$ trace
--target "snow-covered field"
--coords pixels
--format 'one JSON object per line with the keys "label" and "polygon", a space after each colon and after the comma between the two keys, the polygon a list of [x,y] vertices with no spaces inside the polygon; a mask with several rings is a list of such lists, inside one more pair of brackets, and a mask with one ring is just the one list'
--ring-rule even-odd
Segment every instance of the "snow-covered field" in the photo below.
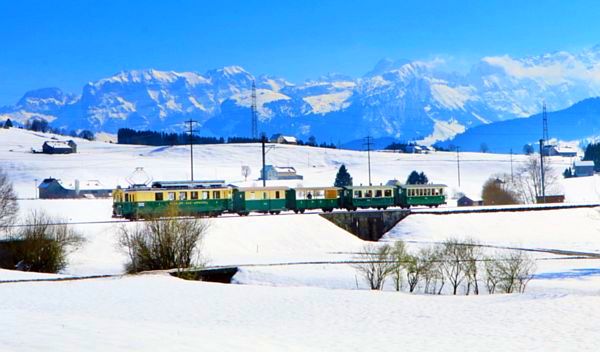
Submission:
{"label": "snow-covered field", "polygon": [[[294,351],[371,350],[595,350],[600,332],[600,259],[563,259],[557,254],[537,252],[538,275],[525,295],[507,295],[455,297],[368,291],[349,264],[299,264],[303,262],[335,262],[350,259],[365,243],[315,214],[280,216],[226,216],[210,220],[210,230],[202,244],[206,259],[213,265],[243,265],[235,278],[240,285],[227,285],[185,281],[161,275],[141,275],[79,281],[0,283],[0,351],[71,350],[286,350]],[[74,226],[87,240],[83,248],[70,256],[70,264],[61,276],[81,275],[122,274],[125,255],[116,246],[118,223],[81,223],[111,221],[111,200],[33,200],[35,183],[46,177],[69,179],[98,179],[107,186],[123,185],[135,167],[142,167],[155,179],[184,179],[189,176],[189,150],[185,147],[128,146],[78,140],[79,154],[46,156],[29,152],[31,148],[39,149],[48,136],[15,129],[0,130],[0,166],[8,172],[21,198],[21,214],[39,208],[78,224]],[[474,238],[485,245],[600,253],[600,212],[595,208],[526,212],[447,215],[414,214],[401,222],[381,241],[406,240],[411,249],[451,237]],[[450,193],[461,190],[476,199],[483,183],[493,173],[510,172],[510,156],[473,153],[461,154],[461,188],[457,185],[456,154],[438,152],[427,155],[412,155],[377,152],[371,154],[373,183],[383,183],[392,178],[404,180],[411,170],[424,171],[432,182],[448,184]],[[276,145],[267,153],[268,163],[293,166],[304,176],[303,185],[330,185],[340,164],[346,164],[356,183],[368,184],[367,155],[362,152]],[[197,146],[195,150],[196,179],[222,179],[235,184],[260,184],[256,181],[242,182],[240,165],[250,165],[255,179],[260,171],[260,147],[256,145]],[[598,202],[600,195],[599,177],[560,181],[569,202]],[[51,275],[0,270],[0,280],[47,278]],[[560,173],[571,161],[556,158],[551,164]],[[526,157],[513,156],[513,165],[516,169]],[[277,263],[290,265],[260,266]]]}

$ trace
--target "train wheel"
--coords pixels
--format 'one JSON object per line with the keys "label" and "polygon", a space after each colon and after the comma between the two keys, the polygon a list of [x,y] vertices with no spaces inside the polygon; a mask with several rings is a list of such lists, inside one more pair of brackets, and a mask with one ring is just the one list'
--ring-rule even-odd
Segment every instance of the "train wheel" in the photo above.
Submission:
{"label": "train wheel", "polygon": [[301,209],[300,212],[302,214],[304,214],[305,210],[306,209]]}

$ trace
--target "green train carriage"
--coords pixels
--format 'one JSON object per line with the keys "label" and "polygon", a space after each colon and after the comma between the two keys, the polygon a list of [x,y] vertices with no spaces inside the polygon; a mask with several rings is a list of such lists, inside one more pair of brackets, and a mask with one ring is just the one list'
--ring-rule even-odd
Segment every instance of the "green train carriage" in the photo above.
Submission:
{"label": "green train carriage", "polygon": [[341,208],[340,195],[343,189],[336,187],[298,187],[293,189],[289,189],[286,194],[286,207],[296,213],[303,213],[307,210],[317,209],[321,209],[325,212],[330,212],[337,208]]}
{"label": "green train carriage", "polygon": [[113,192],[113,216],[131,219],[144,218],[149,218],[164,215],[172,204],[177,205],[178,214],[192,216],[217,216],[223,213],[233,211],[233,201],[234,187],[218,183],[209,184],[205,183],[169,181],[171,182],[154,182],[151,187],[143,185],[135,185],[126,189],[118,188]]}
{"label": "green train carriage", "polygon": [[403,208],[409,208],[412,206],[420,206],[437,207],[440,205],[446,204],[446,198],[445,191],[446,185],[440,184],[423,184],[409,185],[405,184],[398,187],[398,205]]}

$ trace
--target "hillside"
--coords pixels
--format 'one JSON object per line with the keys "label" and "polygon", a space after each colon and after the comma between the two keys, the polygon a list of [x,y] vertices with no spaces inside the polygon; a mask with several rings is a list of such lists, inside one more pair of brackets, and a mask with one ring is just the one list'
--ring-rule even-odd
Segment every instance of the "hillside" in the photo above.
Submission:
{"label": "hillside", "polygon": [[[516,153],[521,153],[525,144],[537,144],[542,134],[542,114],[537,114],[527,118],[514,119],[477,126],[458,135],[447,141],[438,144],[447,148],[453,145],[460,146],[463,151],[479,151],[481,144],[485,143],[491,152],[502,153],[508,153],[511,149]],[[549,136],[551,140],[570,141],[580,141],[593,140],[600,136],[600,126],[598,122],[600,115],[600,98],[590,98],[577,103],[566,109],[547,113]]]}

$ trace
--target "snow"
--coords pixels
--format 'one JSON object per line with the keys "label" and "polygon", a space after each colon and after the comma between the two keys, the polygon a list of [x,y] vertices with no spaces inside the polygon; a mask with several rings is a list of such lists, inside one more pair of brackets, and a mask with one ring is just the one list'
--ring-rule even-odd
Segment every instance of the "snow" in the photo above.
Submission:
{"label": "snow", "polygon": [[470,100],[478,99],[474,95],[475,91],[474,87],[467,86],[451,87],[446,84],[435,83],[430,86],[432,95],[435,101],[437,101],[442,106],[452,110],[464,109],[466,103]]}
{"label": "snow", "polygon": [[[313,212],[298,216],[288,212],[280,215],[225,216],[209,220],[209,230],[203,242],[204,259],[211,265],[241,265],[240,271],[234,278],[238,286],[186,281],[159,274],[153,274],[77,281],[0,283],[0,351],[71,350],[275,350],[308,351],[389,350],[395,346],[416,350],[596,350],[600,318],[600,269],[597,259],[566,259],[556,253],[533,253],[538,260],[538,277],[531,282],[529,292],[523,295],[441,296],[415,295],[388,291],[369,292],[352,267],[342,262],[352,259],[365,243]],[[67,155],[32,154],[28,151],[54,135],[14,129],[0,130],[0,165],[9,173],[20,198],[33,198],[37,178],[96,179],[108,186],[124,185],[135,167],[140,166],[156,180],[182,180],[188,178],[189,147],[160,147],[120,145],[76,139],[79,153]],[[462,214],[448,215],[412,214],[391,230],[382,242],[404,239],[411,250],[452,237],[472,237],[488,245],[600,253],[600,214],[597,208],[510,213]],[[129,222],[112,222],[110,199],[76,199],[58,200],[20,199],[21,215],[38,208],[68,220],[87,239],[83,247],[69,256],[69,264],[61,276],[122,274],[126,256],[116,245],[119,226],[136,226]],[[461,153],[461,188],[456,181],[456,153],[404,154],[371,152],[373,184],[404,178],[413,170],[424,171],[432,182],[447,184],[450,195],[459,190],[477,199],[483,182],[492,174],[511,171],[508,155]],[[273,165],[292,165],[306,180],[268,182],[272,186],[330,186],[340,165],[345,163],[357,185],[368,183],[367,156],[364,152],[272,144],[266,161]],[[241,186],[261,185],[259,180],[242,181],[240,165],[250,165],[256,178],[261,164],[260,144],[195,146],[196,179],[222,179]],[[569,202],[599,202],[599,177],[560,180]],[[0,281],[42,279],[59,276],[0,270]],[[552,157],[551,166],[560,173],[571,161]],[[513,159],[516,168],[527,159],[516,154]]]}
{"label": "snow", "polygon": [[434,118],[434,128],[433,133],[418,142],[427,145],[431,145],[438,141],[443,141],[451,138],[460,133],[464,132],[467,129],[457,121],[453,119],[448,121],[436,120]]}
{"label": "snow", "polygon": [[313,112],[317,114],[322,114],[343,109],[349,106],[348,99],[352,96],[353,92],[349,90],[336,93],[326,94],[304,97],[303,100],[310,104]]}

